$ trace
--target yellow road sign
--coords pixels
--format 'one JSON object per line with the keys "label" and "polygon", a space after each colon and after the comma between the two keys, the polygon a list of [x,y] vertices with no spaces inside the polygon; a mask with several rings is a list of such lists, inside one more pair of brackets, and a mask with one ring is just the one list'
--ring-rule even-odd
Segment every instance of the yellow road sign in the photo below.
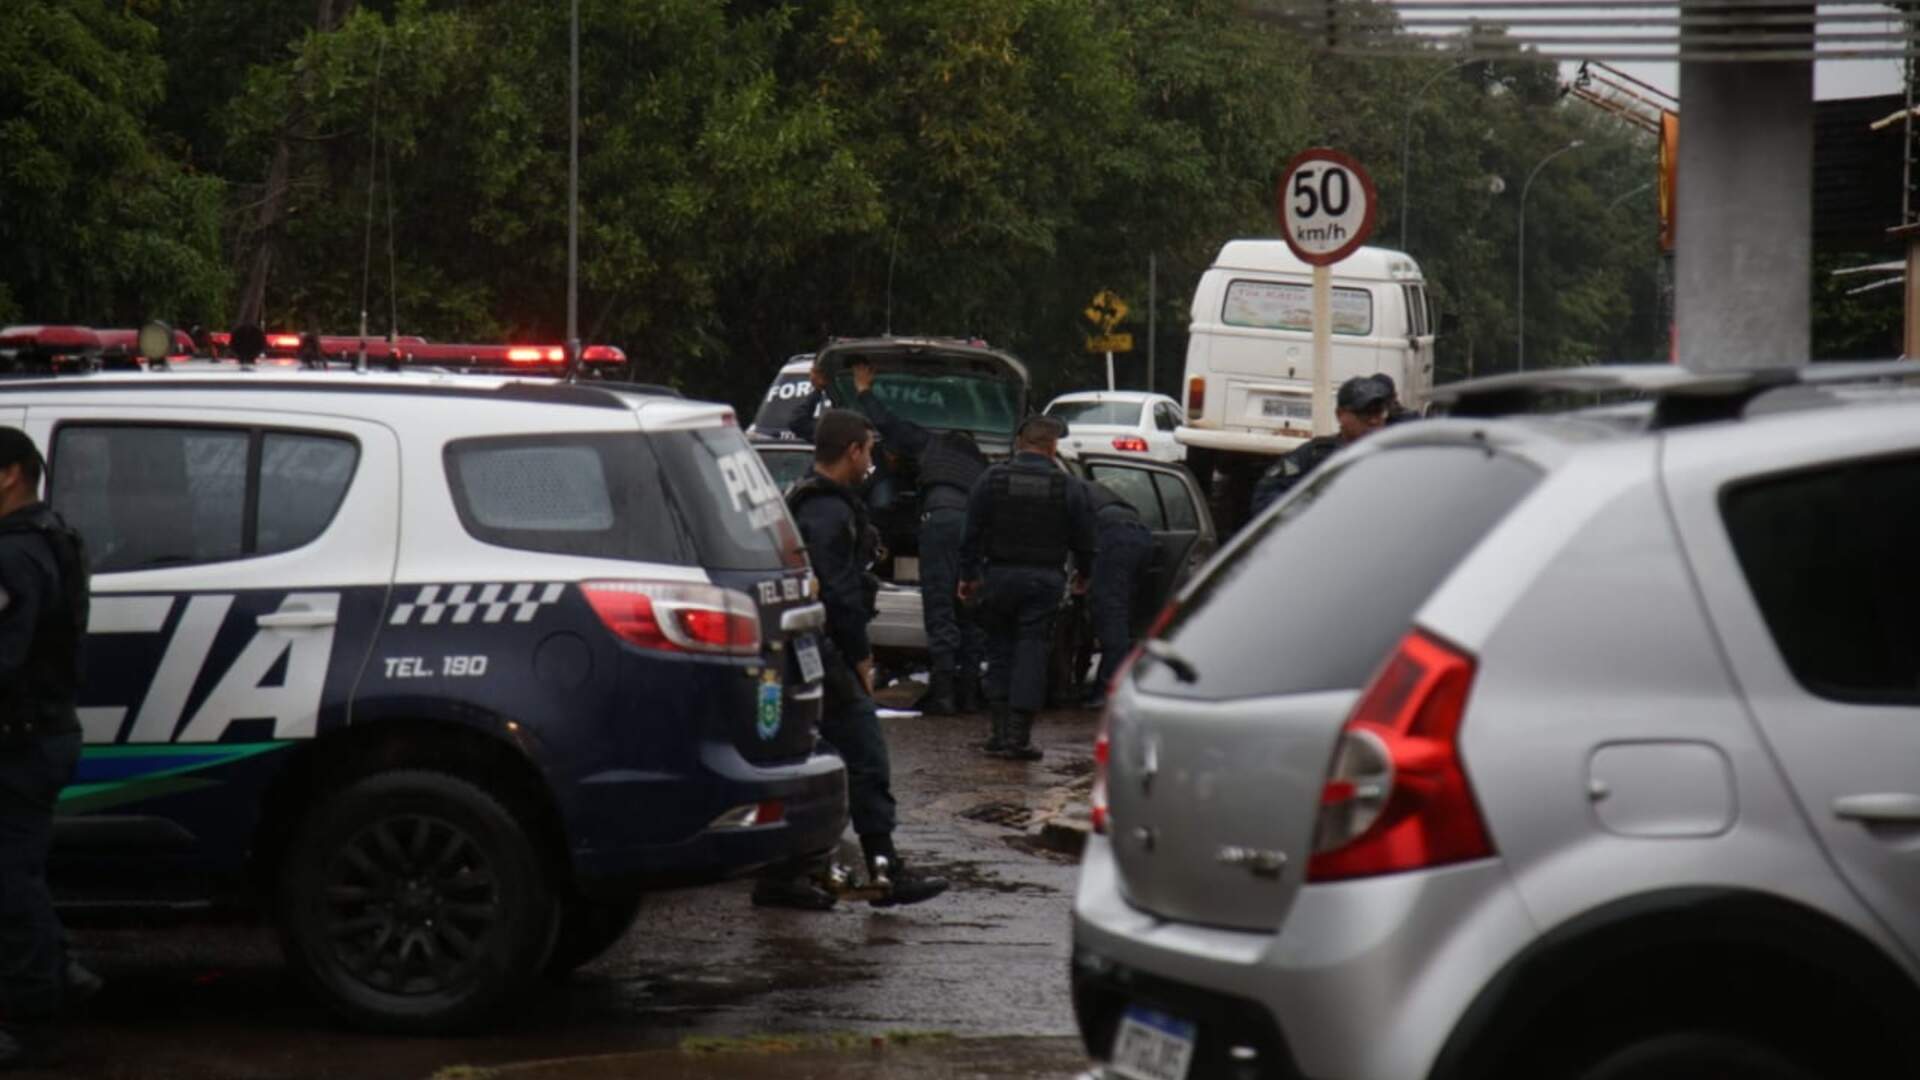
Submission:
{"label": "yellow road sign", "polygon": [[1088,352],[1130,352],[1133,348],[1133,335],[1129,333],[1110,333],[1085,339]]}
{"label": "yellow road sign", "polygon": [[1110,289],[1104,289],[1093,298],[1089,307],[1084,310],[1085,317],[1105,334],[1111,334],[1115,326],[1123,320],[1130,309],[1124,301]]}

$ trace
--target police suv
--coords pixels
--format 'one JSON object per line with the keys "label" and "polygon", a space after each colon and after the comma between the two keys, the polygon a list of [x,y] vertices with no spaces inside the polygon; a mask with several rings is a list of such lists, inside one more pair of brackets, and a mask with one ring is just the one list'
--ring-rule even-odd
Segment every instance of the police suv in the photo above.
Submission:
{"label": "police suv", "polygon": [[0,423],[26,429],[49,458],[48,500],[86,539],[94,577],[81,712],[88,745],[76,780],[60,797],[52,878],[64,902],[194,904],[252,898],[272,910],[288,960],[323,999],[354,1022],[397,1031],[471,1028],[535,979],[583,964],[628,930],[644,890],[723,877],[831,846],[845,825],[844,767],[815,751],[823,612],[796,528],[729,409],[630,386],[442,374],[246,370],[187,363],[162,371],[0,382]]}

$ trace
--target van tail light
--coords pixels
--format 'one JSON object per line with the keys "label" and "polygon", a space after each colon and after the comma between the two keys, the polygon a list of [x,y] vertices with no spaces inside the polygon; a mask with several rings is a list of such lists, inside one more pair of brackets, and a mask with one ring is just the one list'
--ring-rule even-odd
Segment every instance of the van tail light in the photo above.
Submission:
{"label": "van tail light", "polygon": [[628,643],[643,649],[681,653],[756,656],[761,652],[761,627],[754,601],[744,593],[705,584],[619,580],[584,581],[579,588],[607,628]]}
{"label": "van tail light", "polygon": [[1113,450],[1125,452],[1139,452],[1144,453],[1149,449],[1146,439],[1136,436],[1122,436],[1112,439]]}
{"label": "van tail light", "polygon": [[1416,629],[1406,636],[1363,693],[1344,726],[1321,796],[1307,880],[1320,882],[1415,870],[1492,856],[1495,852],[1462,765],[1458,735],[1476,665],[1472,657]]}
{"label": "van tail light", "polygon": [[1204,412],[1205,402],[1206,380],[1202,377],[1195,376],[1188,380],[1187,402],[1186,409],[1189,417],[1200,417]]}

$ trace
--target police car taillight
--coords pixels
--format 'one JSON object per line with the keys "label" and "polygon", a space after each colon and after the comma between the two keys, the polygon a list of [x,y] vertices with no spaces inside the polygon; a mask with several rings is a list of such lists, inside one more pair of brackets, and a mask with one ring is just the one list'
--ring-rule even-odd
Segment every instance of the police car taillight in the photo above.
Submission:
{"label": "police car taillight", "polygon": [[1361,696],[1346,722],[1323,788],[1307,879],[1317,882],[1415,870],[1492,856],[1495,852],[1462,764],[1458,736],[1476,666],[1473,657],[1417,629],[1407,635]]}
{"label": "police car taillight", "polygon": [[629,644],[657,651],[753,656],[761,652],[761,628],[755,603],[746,594],[716,586],[690,583],[606,580],[583,582],[580,590],[607,628]]}

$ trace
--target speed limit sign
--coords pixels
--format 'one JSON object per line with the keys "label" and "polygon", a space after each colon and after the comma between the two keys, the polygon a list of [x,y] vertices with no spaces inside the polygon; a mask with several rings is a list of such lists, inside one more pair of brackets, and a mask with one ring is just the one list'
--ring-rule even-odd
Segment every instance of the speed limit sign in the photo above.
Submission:
{"label": "speed limit sign", "polygon": [[1311,148],[1292,158],[1283,172],[1277,200],[1279,225],[1286,242],[1302,262],[1325,267],[1344,259],[1363,244],[1374,228],[1377,206],[1376,190],[1367,171],[1351,156],[1328,148]]}

